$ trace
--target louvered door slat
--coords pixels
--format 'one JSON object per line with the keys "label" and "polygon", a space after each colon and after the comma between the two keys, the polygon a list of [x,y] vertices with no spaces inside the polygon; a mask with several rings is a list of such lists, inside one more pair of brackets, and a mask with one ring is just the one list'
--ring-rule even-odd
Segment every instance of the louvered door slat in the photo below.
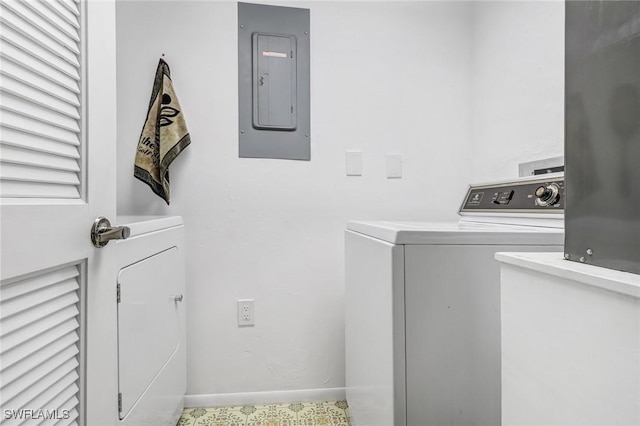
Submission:
{"label": "louvered door slat", "polygon": [[2,145],[18,147],[22,149],[45,153],[75,159],[80,158],[77,146],[71,145],[56,141],[49,140],[41,136],[22,132],[15,129],[7,128],[3,128],[0,134]]}
{"label": "louvered door slat", "polygon": [[37,13],[39,17],[50,23],[53,27],[70,38],[77,44],[80,40],[77,29],[67,21],[61,17],[56,13],[52,14],[50,8],[46,7],[41,0],[31,0],[24,3],[28,7],[36,13]]}
{"label": "louvered door slat", "polygon": [[43,106],[49,109],[60,113],[67,117],[79,119],[79,115],[78,106],[69,103],[54,96],[48,94],[17,80],[5,76],[2,80],[2,98],[0,102],[4,102],[4,98],[7,94],[21,97],[34,104]]}
{"label": "louvered door slat", "polygon": [[40,30],[31,23],[16,14],[10,9],[4,6],[4,1],[0,9],[2,12],[2,24],[6,27],[8,27],[28,38],[35,43],[46,49],[52,54],[59,57],[70,64],[77,67],[80,66],[77,55],[62,46]]}
{"label": "louvered door slat", "polygon": [[51,372],[60,368],[70,359],[75,358],[79,351],[77,347],[74,345],[58,353],[52,355],[45,361],[11,383],[3,387],[0,391],[0,396],[3,401],[10,401],[9,397],[14,395],[25,394],[31,391],[31,388],[36,387],[37,383],[45,376]]}
{"label": "louvered door slat", "polygon": [[40,378],[38,385],[29,387],[22,393],[11,396],[3,396],[3,401],[5,405],[11,406],[28,407],[33,406],[37,407],[53,398],[58,393],[52,389],[60,380],[69,376],[78,377],[77,373],[77,369],[79,365],[75,357],[68,360],[61,365],[56,365],[55,369],[50,370],[46,375]]}
{"label": "louvered door slat", "polygon": [[[79,416],[78,412],[75,408],[68,411],[68,414],[63,414],[62,410],[55,411],[51,410],[51,420],[43,420],[38,423],[39,420],[34,420],[23,418],[22,420],[14,419],[4,421],[0,424],[3,426],[28,426],[50,424],[58,426],[76,425],[78,424],[77,420]],[[69,404],[73,403],[69,400]]]}
{"label": "louvered door slat", "polygon": [[20,345],[25,344],[31,339],[41,333],[45,333],[57,325],[63,326],[66,331],[73,329],[79,325],[75,319],[78,312],[77,308],[73,305],[46,317],[41,320],[24,326],[19,333],[14,332],[0,337],[0,343],[2,346],[2,353],[16,348]]}
{"label": "louvered door slat", "polygon": [[36,89],[61,100],[71,105],[80,106],[78,95],[77,87],[73,90],[66,87],[59,81],[53,81],[27,68],[21,66],[12,61],[5,60],[0,65],[0,71],[3,76],[8,76],[14,80]]}
{"label": "louvered door slat", "polygon": [[30,55],[73,78],[79,79],[78,69],[78,65],[65,60],[41,45],[35,42],[30,38],[25,36],[24,32],[17,31],[10,26],[5,25],[2,32],[0,34],[0,38],[8,44],[12,44],[18,48],[23,50]]}
{"label": "louvered door slat", "polygon": [[[41,289],[40,290],[28,293],[19,298],[15,298],[7,300],[0,301],[0,307],[2,311],[2,317],[4,321],[8,320],[20,313],[23,318],[33,309],[43,305],[51,305],[54,300],[71,292],[75,292],[77,282],[75,278],[72,278]],[[25,303],[31,306],[30,310],[24,310]]]}
{"label": "louvered door slat", "polygon": [[43,4],[74,28],[79,29],[79,25],[77,21],[77,17],[66,8],[57,0],[46,0],[44,1],[40,0]]}
{"label": "louvered door slat", "polygon": [[4,198],[37,198],[68,199],[77,199],[80,195],[77,187],[27,182],[4,181],[0,181],[0,192]]}
{"label": "louvered door slat", "polygon": [[3,163],[0,172],[0,177],[3,182],[8,181],[30,182],[60,185],[66,185],[77,186],[80,182],[77,173],[32,167],[28,167],[7,163]]}
{"label": "louvered door slat", "polygon": [[78,324],[72,321],[68,321],[57,325],[48,330],[44,333],[26,340],[22,345],[18,346],[12,350],[5,351],[3,350],[1,354],[2,358],[2,371],[20,362],[24,357],[24,353],[36,353],[39,351],[43,350],[58,339],[62,338],[70,333],[74,333],[78,329]]}
{"label": "louvered door slat", "polygon": [[78,197],[77,186],[79,182],[77,172],[63,171],[24,166],[7,163],[3,163],[0,173],[0,191],[4,196],[15,197],[24,197],[30,195],[40,198],[46,198],[56,195],[63,198]]}
{"label": "louvered door slat", "polygon": [[8,110],[2,109],[0,112],[0,120],[2,120],[2,127],[6,127],[22,131],[23,132],[50,138],[50,139],[76,146],[80,145],[80,141],[77,133],[54,126],[44,122],[32,119]]}
{"label": "louvered door slat", "polygon": [[73,358],[61,365],[56,369],[51,371],[48,375],[42,378],[37,387],[32,387],[28,389],[28,393],[23,395],[21,400],[31,405],[40,406],[45,406],[45,404],[55,398],[60,392],[57,385],[61,381],[69,382],[72,379],[78,380],[79,376],[77,373],[79,365],[77,358]]}
{"label": "louvered door slat", "polygon": [[4,321],[3,328],[5,333],[10,333],[28,324],[30,324],[50,315],[70,305],[73,305],[79,301],[76,293],[74,290],[73,292],[67,293],[54,299],[47,303],[43,303],[35,307],[22,315],[18,315],[6,318]]}
{"label": "louvered door slat", "polygon": [[[79,355],[80,351],[78,334],[79,328],[79,266],[70,266],[20,279],[16,278],[9,282],[2,282],[0,289],[0,397],[4,409],[18,412],[22,410],[65,410],[69,412],[77,412],[78,406]],[[2,425],[22,424],[26,419],[13,418],[2,421]],[[74,424],[77,413],[68,419],[59,419],[65,424]],[[26,421],[30,424],[38,424],[39,422]]]}
{"label": "louvered door slat", "polygon": [[62,86],[72,92],[78,94],[80,91],[78,80],[76,77],[69,75],[53,66],[28,53],[5,40],[0,43],[0,51],[3,59],[11,61],[49,80]]}
{"label": "louvered door slat", "polygon": [[[52,407],[55,409],[62,410],[66,409],[70,411],[74,411],[74,407],[77,407],[79,400],[73,397],[69,398],[66,396],[73,392],[77,397],[79,389],[77,380],[74,380],[73,374],[66,376],[50,388],[50,394],[54,396],[48,401],[43,403],[48,407]],[[77,411],[75,416],[70,415],[69,419],[73,420],[77,418]],[[60,424],[70,424],[68,423],[57,423]]]}
{"label": "louvered door slat", "polygon": [[35,151],[20,148],[6,145],[0,145],[0,157],[3,162],[35,167],[49,168],[59,170],[78,172],[80,169],[76,160],[72,158],[68,158],[55,155],[51,155]]}
{"label": "louvered door slat", "polygon": [[[68,418],[63,418],[46,420],[39,424],[39,426],[47,426],[52,425],[61,426],[73,424],[73,422],[78,418],[78,412],[74,409],[75,410],[70,410]],[[78,399],[74,397],[65,402],[60,406],[62,407],[70,405],[77,405]],[[61,412],[61,409],[57,410]]]}
{"label": "louvered door slat", "polygon": [[33,120],[39,121],[62,129],[67,130],[76,134],[80,132],[78,120],[74,119],[42,106],[13,95],[5,93],[3,96],[2,109],[8,111],[15,113]]}
{"label": "louvered door slat", "polygon": [[3,5],[9,10],[33,27],[38,29],[43,35],[58,46],[56,50],[61,51],[66,50],[75,55],[79,54],[78,43],[63,31],[43,18],[31,8],[27,6],[27,2],[20,0],[4,0]]}
{"label": "louvered door slat", "polygon": [[[4,370],[0,373],[1,383],[0,387],[4,387],[42,363],[51,355],[43,351],[35,351],[21,360],[17,365],[10,369]],[[69,333],[47,345],[51,352],[52,353],[57,353],[77,343],[80,339],[75,331],[70,333]]]}
{"label": "louvered door slat", "polygon": [[22,296],[37,290],[54,285],[60,282],[64,282],[70,279],[77,279],[79,272],[77,268],[63,268],[65,269],[56,270],[47,274],[38,275],[15,282],[4,284],[2,288],[2,300],[6,301],[13,298]]}
{"label": "louvered door slat", "polygon": [[74,409],[69,411],[69,419],[60,420],[60,421],[56,423],[56,426],[67,426],[78,425],[79,413],[77,409]]}
{"label": "louvered door slat", "polygon": [[79,11],[78,6],[76,1],[72,0],[60,0],[59,2],[66,8],[74,14],[74,15],[79,16]]}
{"label": "louvered door slat", "polygon": [[78,135],[73,132],[30,118],[6,109],[0,109],[0,119],[2,122],[2,129],[6,128],[45,138],[74,146],[79,146],[80,142],[78,139]]}
{"label": "louvered door slat", "polygon": [[[79,389],[78,386],[73,383],[72,385],[65,388],[56,395],[51,401],[47,402],[47,406],[56,407],[56,409],[60,409],[63,407],[71,405],[72,406],[76,406],[79,401],[77,397],[77,393]],[[56,419],[52,419],[49,421],[45,421],[41,424],[45,425],[48,424],[56,424]]]}

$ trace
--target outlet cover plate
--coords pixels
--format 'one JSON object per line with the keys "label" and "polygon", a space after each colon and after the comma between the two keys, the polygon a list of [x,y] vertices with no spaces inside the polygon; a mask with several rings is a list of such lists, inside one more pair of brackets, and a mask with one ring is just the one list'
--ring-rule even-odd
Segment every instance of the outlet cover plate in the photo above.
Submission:
{"label": "outlet cover plate", "polygon": [[254,299],[238,299],[237,302],[237,318],[238,326],[242,327],[245,326],[255,326],[255,320]]}

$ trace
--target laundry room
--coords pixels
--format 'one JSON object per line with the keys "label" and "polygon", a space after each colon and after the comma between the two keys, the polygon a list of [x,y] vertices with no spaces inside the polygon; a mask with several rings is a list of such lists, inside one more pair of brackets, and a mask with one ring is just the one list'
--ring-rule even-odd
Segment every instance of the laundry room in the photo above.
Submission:
{"label": "laundry room", "polygon": [[[500,266],[539,261],[499,256],[495,252],[563,252],[564,222],[566,8],[565,1],[414,1],[42,0],[3,0],[3,53],[2,150],[2,306],[3,415],[7,422],[24,418],[49,419],[53,408],[57,419],[79,425],[287,425],[420,426],[501,424],[500,363]],[[466,304],[441,306],[422,318],[420,304],[446,291],[427,293],[409,287],[412,261],[420,271],[438,270],[466,281],[490,262],[490,299],[456,293]],[[69,317],[59,321],[76,337],[49,353],[31,341],[53,320],[54,302],[33,327],[20,325],[48,305],[29,293],[45,287],[65,295]],[[430,333],[471,333],[466,324],[484,324],[483,309],[491,312],[486,330],[460,341],[444,335],[441,356],[460,361],[460,366],[434,367],[451,375],[434,378],[410,367],[435,351],[431,344],[413,345],[428,317]],[[275,81],[275,60],[295,59],[284,85],[268,93],[267,105],[291,94],[293,125],[273,128],[259,121],[261,85]],[[483,255],[468,264],[454,252],[425,259],[414,253],[435,245],[472,245],[480,241]],[[69,387],[35,405],[41,380],[59,370],[57,359],[68,368]],[[489,209],[506,207],[508,219],[485,229]],[[442,223],[435,241],[410,223]],[[287,49],[258,48],[261,35],[272,44],[286,39]],[[626,294],[638,298],[633,279],[619,278]],[[53,44],[73,44],[67,59]],[[533,177],[533,166],[558,173]],[[538,228],[536,208],[550,221]],[[65,130],[48,141],[49,126]],[[53,79],[71,95],[48,88]],[[252,68],[267,60],[270,74]],[[175,140],[168,150],[162,146],[164,134]],[[55,125],[49,110],[65,116]],[[637,36],[639,16],[630,24]],[[28,120],[42,121],[44,131]],[[48,112],[29,112],[33,105]],[[34,26],[33,37],[23,26]]]}
{"label": "laundry room", "polygon": [[[310,161],[238,158],[238,5],[233,2],[117,1],[118,134],[118,214],[176,214],[184,217],[187,247],[189,365],[188,395],[340,388],[344,386],[344,228],[349,219],[393,219],[439,221],[454,219],[469,182],[518,176],[518,163],[563,155],[564,4],[558,2],[284,2],[278,5],[310,9],[311,152]],[[171,75],[187,121],[192,143],[171,165],[171,206],[133,179],[130,171],[156,65],[161,55],[171,67]],[[237,299],[255,299],[255,327],[239,328],[236,322]],[[360,152],[361,176],[346,176],[346,152]],[[386,155],[401,156],[402,177],[387,178]]]}

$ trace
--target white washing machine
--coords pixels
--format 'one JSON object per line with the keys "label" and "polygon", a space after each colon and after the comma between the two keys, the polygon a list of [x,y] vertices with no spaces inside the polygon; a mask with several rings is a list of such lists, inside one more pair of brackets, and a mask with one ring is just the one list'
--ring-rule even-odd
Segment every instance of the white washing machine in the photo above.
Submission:
{"label": "white washing machine", "polygon": [[457,222],[433,222],[353,221],[348,223],[346,234],[346,387],[352,423],[356,426],[493,426],[501,424],[500,268],[494,257],[497,251],[561,251],[563,247],[564,178],[561,174],[550,175],[479,185],[471,185],[460,209],[461,219]]}

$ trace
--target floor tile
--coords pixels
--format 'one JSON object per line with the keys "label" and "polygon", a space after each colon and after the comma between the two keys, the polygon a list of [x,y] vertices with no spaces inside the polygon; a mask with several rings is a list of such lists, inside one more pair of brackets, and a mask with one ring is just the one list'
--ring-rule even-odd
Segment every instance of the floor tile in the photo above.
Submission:
{"label": "floor tile", "polygon": [[204,408],[185,408],[177,426],[350,426],[348,408],[346,401],[334,401],[318,402],[253,405]]}

